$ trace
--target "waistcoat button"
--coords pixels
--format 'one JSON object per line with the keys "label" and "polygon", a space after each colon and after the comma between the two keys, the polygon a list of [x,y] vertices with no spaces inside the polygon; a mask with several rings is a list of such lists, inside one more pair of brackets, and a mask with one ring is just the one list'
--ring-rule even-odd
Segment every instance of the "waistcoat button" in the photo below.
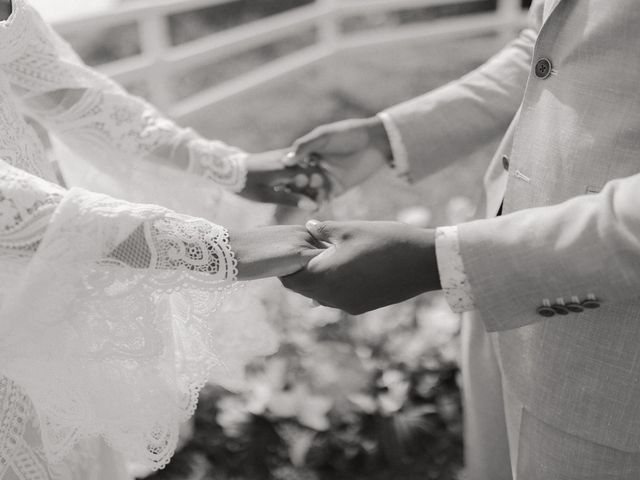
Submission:
{"label": "waistcoat button", "polygon": [[546,58],[542,58],[537,61],[535,68],[535,74],[538,78],[543,79],[548,78],[551,73],[552,67],[551,61]]}

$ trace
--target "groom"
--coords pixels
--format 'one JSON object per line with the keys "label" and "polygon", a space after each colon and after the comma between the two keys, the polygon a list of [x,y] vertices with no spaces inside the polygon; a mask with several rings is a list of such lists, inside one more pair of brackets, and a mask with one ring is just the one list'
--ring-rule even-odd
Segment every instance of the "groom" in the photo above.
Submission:
{"label": "groom", "polygon": [[387,164],[412,180],[419,180],[502,135],[502,142],[485,177],[484,220],[429,231],[395,223],[359,222],[311,222],[308,227],[315,238],[335,245],[311,261],[305,271],[283,279],[284,285],[324,304],[356,314],[404,300],[426,291],[443,289],[453,310],[464,313],[463,352],[467,476],[468,480],[601,479],[639,479],[640,471],[640,3],[636,0],[533,0],[529,25],[518,38],[477,70],[440,89],[386,111],[372,119],[347,121],[321,127],[296,143],[296,160],[312,155],[319,157],[339,192],[353,187]]}

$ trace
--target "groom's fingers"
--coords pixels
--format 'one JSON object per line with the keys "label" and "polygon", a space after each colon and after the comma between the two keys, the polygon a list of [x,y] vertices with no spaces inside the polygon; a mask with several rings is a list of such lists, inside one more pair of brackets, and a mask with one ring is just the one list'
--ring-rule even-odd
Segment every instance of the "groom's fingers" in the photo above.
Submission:
{"label": "groom's fingers", "polygon": [[315,291],[310,280],[310,274],[303,269],[303,270],[287,276],[280,277],[280,281],[284,287],[299,294],[309,298],[314,298]]}
{"label": "groom's fingers", "polygon": [[320,306],[332,308],[339,308],[326,298],[323,289],[323,285],[319,281],[318,277],[310,273],[303,269],[299,272],[287,276],[281,277],[279,279],[284,287],[292,291],[310,299],[316,304]]}

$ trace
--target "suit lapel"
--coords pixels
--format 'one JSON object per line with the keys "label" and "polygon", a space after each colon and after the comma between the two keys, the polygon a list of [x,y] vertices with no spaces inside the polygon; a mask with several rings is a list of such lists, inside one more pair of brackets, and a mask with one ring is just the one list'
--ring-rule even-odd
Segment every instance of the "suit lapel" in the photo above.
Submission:
{"label": "suit lapel", "polygon": [[561,3],[566,0],[546,0],[543,17],[543,25],[553,13],[556,9],[560,3]]}

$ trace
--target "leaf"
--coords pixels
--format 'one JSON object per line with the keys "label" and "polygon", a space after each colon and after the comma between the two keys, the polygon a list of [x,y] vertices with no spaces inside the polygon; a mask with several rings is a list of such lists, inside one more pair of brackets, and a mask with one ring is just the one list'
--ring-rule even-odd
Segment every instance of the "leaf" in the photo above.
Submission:
{"label": "leaf", "polygon": [[398,383],[404,382],[405,378],[405,374],[399,370],[391,369],[383,372],[383,373],[379,381],[379,385],[389,388]]}
{"label": "leaf", "polygon": [[273,396],[273,388],[268,384],[261,381],[254,382],[251,390],[247,397],[247,410],[255,415],[262,415],[266,409]]}
{"label": "leaf", "polygon": [[290,390],[292,391],[278,392],[273,394],[268,404],[268,408],[271,413],[277,417],[286,419],[293,418],[297,415],[299,406],[299,393],[295,390]]}
{"label": "leaf", "polygon": [[402,407],[405,402],[401,399],[397,398],[392,395],[385,393],[379,395],[378,400],[380,407],[381,413],[386,416],[391,415],[399,411]]}
{"label": "leaf", "polygon": [[301,467],[305,465],[307,455],[313,443],[316,433],[307,431],[308,435],[298,435],[294,442],[288,446],[290,447],[289,451],[290,459],[293,465],[297,467]]}
{"label": "leaf", "polygon": [[329,429],[330,423],[327,415],[331,409],[334,401],[329,397],[317,396],[308,396],[300,407],[298,415],[298,421],[303,425],[318,431],[324,431]]}
{"label": "leaf", "polygon": [[356,406],[363,412],[370,415],[375,413],[378,408],[376,401],[373,397],[365,394],[354,394],[348,396],[348,400],[352,402]]}

